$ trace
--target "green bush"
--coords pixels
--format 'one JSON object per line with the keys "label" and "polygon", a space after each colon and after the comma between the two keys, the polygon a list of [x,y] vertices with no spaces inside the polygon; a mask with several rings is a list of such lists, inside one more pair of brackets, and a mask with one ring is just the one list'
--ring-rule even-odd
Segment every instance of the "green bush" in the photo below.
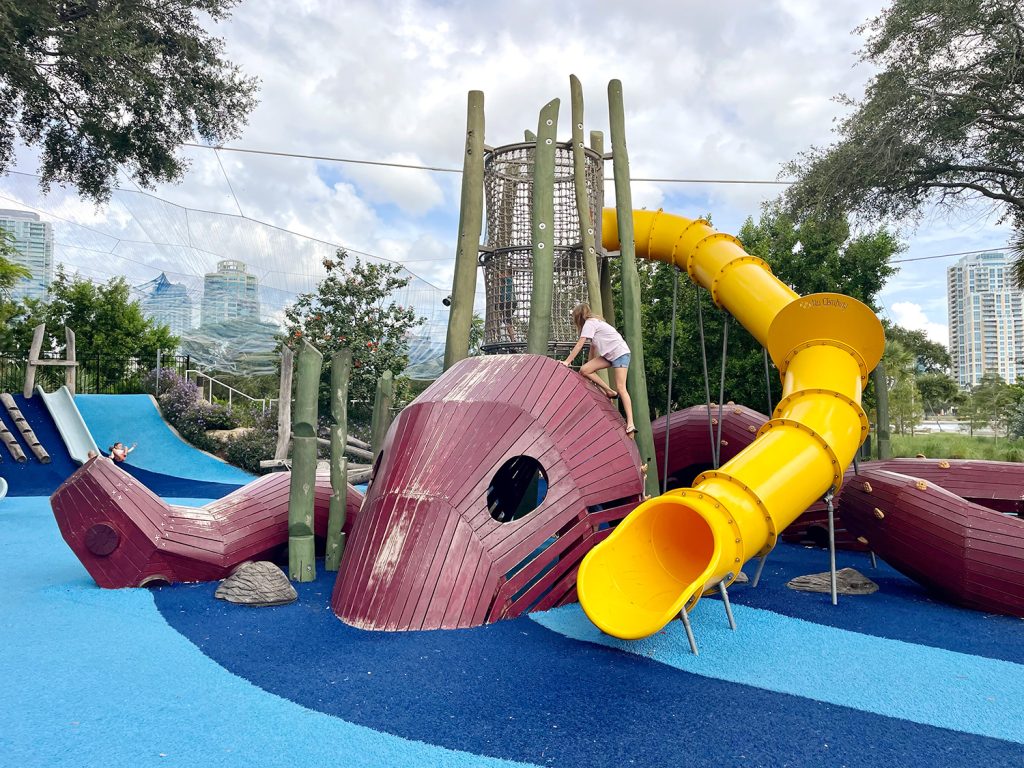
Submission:
{"label": "green bush", "polygon": [[260,461],[272,458],[275,452],[277,437],[276,410],[258,417],[249,432],[230,438],[224,449],[224,456],[232,464],[255,474],[260,474],[264,471],[260,467]]}

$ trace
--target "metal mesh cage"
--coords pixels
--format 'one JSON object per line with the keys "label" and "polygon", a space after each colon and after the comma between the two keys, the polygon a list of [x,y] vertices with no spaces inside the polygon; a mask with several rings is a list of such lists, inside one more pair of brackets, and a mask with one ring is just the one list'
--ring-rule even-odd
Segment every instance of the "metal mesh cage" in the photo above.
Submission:
{"label": "metal mesh cage", "polygon": [[[486,305],[483,351],[487,353],[516,353],[525,351],[529,321],[532,286],[532,223],[534,143],[523,143],[492,149],[485,162],[484,184],[487,216],[486,245],[480,261],[484,269]],[[555,150],[553,256],[554,266],[551,329],[548,354],[563,355],[569,351],[578,337],[570,315],[575,305],[588,299],[573,173],[572,151],[568,146],[557,146]],[[596,152],[586,150],[585,178],[592,219],[599,224],[603,201],[603,161]]]}

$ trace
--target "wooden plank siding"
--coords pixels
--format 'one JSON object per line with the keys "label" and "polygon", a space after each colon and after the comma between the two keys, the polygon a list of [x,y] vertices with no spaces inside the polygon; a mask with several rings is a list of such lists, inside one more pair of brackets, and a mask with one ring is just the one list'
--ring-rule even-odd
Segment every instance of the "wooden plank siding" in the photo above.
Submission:
{"label": "wooden plank siding", "polygon": [[[396,418],[385,441],[385,456],[371,484],[332,595],[332,608],[343,621],[362,628],[394,631],[474,626],[517,615],[535,604],[561,604],[575,592],[575,573],[584,554],[635,507],[644,493],[638,453],[614,404],[580,374],[540,355],[469,357],[451,368]],[[488,493],[498,469],[517,456],[530,456],[540,464],[547,481],[546,496],[536,509],[516,521],[499,522],[488,511]]]}
{"label": "wooden plank siding", "polygon": [[[867,539],[872,549],[888,563],[946,599],[963,606],[996,613],[1024,616],[1024,520],[982,507],[930,481],[884,469],[896,462],[886,462],[862,469],[856,479],[848,483],[843,494],[844,519],[852,532]],[[999,462],[963,462],[959,466],[925,467],[925,463],[938,464],[932,460],[898,460],[897,466],[907,471],[920,469],[968,492],[993,498],[989,492],[1010,496],[1011,482],[994,491],[982,481],[985,475],[1020,476],[1016,467],[993,466]],[[950,481],[959,471],[971,476],[954,483]]]}
{"label": "wooden plank siding", "polygon": [[[51,505],[62,536],[101,588],[137,587],[154,578],[167,583],[206,581],[224,578],[238,565],[246,560],[267,559],[287,543],[287,512],[290,472],[268,474],[216,501],[199,508],[169,505],[105,457],[91,459],[58,488],[51,498]],[[315,502],[315,530],[319,537],[326,535],[330,490],[329,471],[317,472]],[[345,532],[353,530],[363,495],[349,485]],[[87,542],[98,530],[116,538],[116,546],[109,552],[98,553]]]}

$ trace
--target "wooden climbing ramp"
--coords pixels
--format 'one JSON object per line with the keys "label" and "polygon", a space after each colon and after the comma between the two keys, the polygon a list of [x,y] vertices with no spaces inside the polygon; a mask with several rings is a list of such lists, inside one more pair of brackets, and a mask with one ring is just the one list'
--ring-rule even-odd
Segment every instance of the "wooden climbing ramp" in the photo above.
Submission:
{"label": "wooden climbing ramp", "polygon": [[[197,582],[226,578],[234,567],[247,560],[268,559],[287,543],[290,471],[268,474],[216,501],[199,508],[169,505],[109,459],[102,457],[92,459],[71,476],[51,497],[51,503],[61,534],[99,586],[106,588],[138,587],[153,583]],[[326,534],[330,490],[329,473],[325,470],[317,473],[315,501],[315,531],[321,537]],[[351,530],[362,500],[361,494],[349,485],[345,532]]]}
{"label": "wooden climbing ramp", "polygon": [[581,375],[551,359],[532,355],[500,355],[463,359],[403,411],[390,428],[334,589],[331,608],[346,623],[369,629],[398,630],[470,627],[574,601],[578,562],[640,501],[644,482],[638,453],[615,406]]}

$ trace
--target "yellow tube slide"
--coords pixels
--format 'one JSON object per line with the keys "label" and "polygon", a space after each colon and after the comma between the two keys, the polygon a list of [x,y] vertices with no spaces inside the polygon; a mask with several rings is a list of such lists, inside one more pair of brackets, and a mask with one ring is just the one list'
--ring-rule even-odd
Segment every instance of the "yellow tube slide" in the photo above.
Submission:
{"label": "yellow tube slide", "polygon": [[[719,469],[699,475],[693,488],[674,490],[643,503],[581,561],[577,583],[579,600],[590,619],[605,633],[624,639],[638,639],[655,633],[684,610],[691,610],[706,588],[722,582],[730,584],[748,559],[771,551],[780,532],[825,492],[838,490],[844,472],[867,435],[868,423],[861,405],[861,389],[884,350],[883,328],[871,308],[840,294],[817,294],[801,297],[776,278],[762,259],[747,254],[735,237],[715,232],[704,220],[690,220],[657,211],[633,211],[637,257],[660,260],[686,270],[692,280],[710,291],[716,304],[730,312],[768,351],[783,378],[782,399],[752,445]],[[620,247],[615,210],[603,211],[603,243],[609,251]]]}

